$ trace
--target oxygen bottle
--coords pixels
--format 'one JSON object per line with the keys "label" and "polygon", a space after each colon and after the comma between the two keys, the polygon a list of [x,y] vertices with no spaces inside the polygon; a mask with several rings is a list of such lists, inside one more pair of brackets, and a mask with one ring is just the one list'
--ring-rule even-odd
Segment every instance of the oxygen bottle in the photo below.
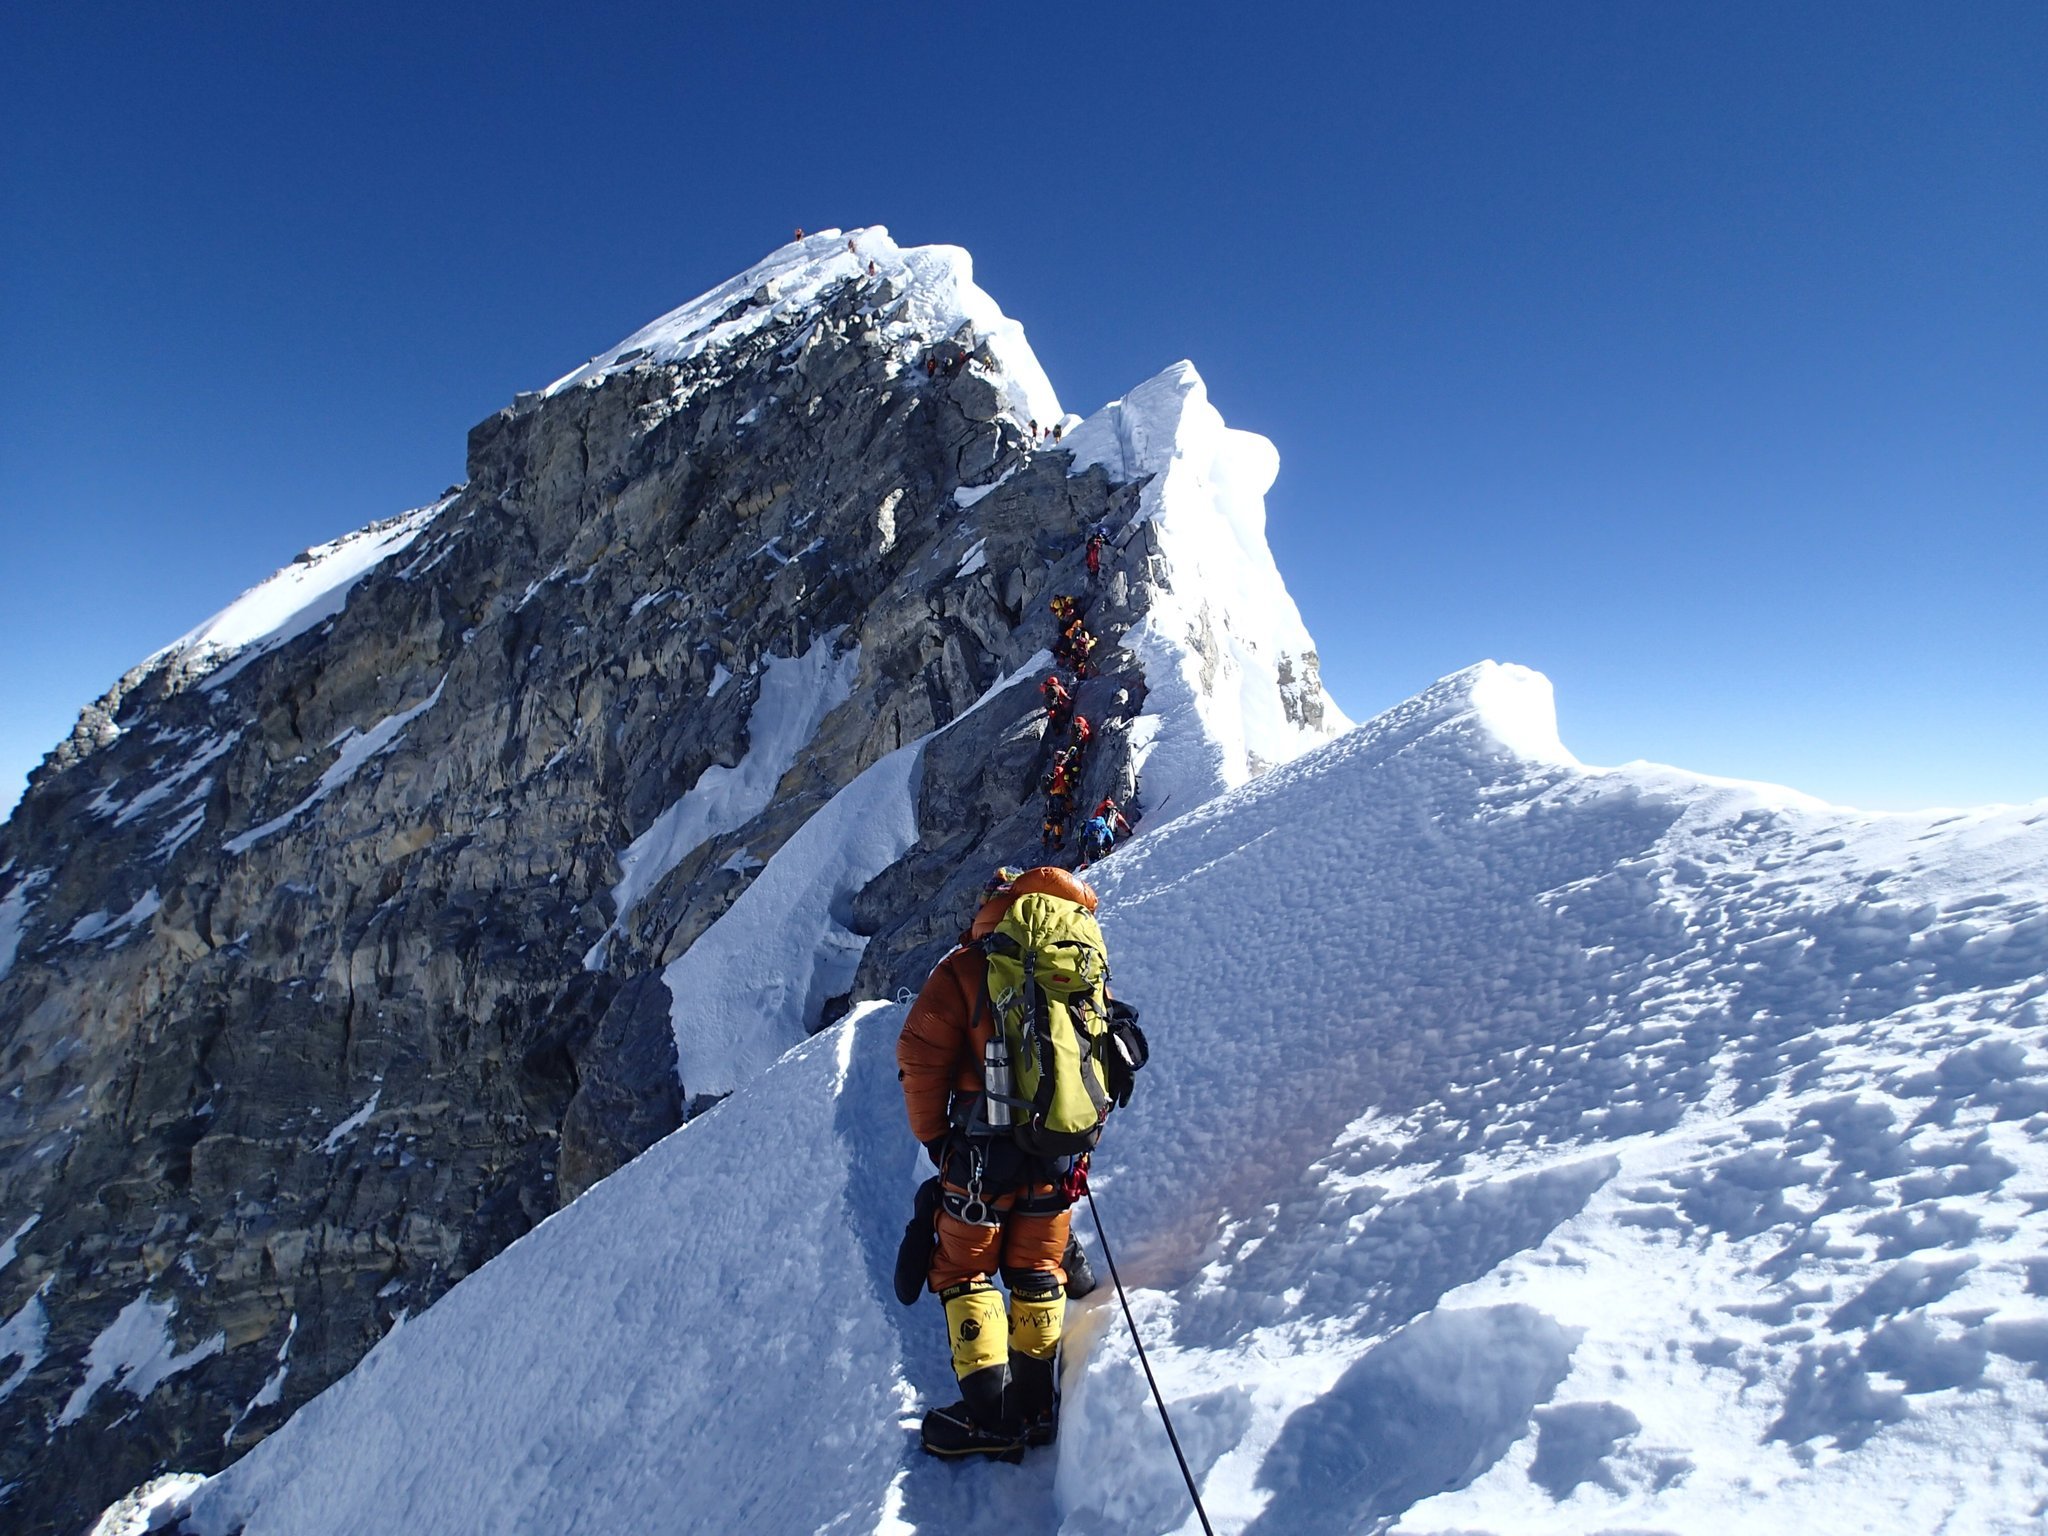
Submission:
{"label": "oxygen bottle", "polygon": [[1012,1124],[1012,1108],[1008,1101],[1013,1091],[1010,1058],[1004,1033],[999,1024],[992,1033],[984,1049],[985,1118],[991,1127],[1008,1129]]}

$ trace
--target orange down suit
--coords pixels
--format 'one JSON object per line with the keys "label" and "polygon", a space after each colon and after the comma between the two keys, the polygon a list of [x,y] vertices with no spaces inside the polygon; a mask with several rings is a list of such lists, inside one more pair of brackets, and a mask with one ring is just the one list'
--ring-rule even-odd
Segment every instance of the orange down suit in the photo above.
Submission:
{"label": "orange down suit", "polygon": [[[1066,1308],[1064,1258],[1070,1230],[1069,1199],[1057,1181],[1064,1165],[1029,1156],[1006,1134],[968,1134],[980,1110],[983,1052],[996,1026],[987,997],[986,961],[972,942],[992,933],[1015,898],[1034,891],[1057,895],[1095,910],[1095,892],[1070,871],[1051,866],[1026,871],[984,903],[961,944],[936,966],[908,1013],[897,1046],[899,1074],[912,1134],[943,1156],[935,1248],[927,1283],[943,1300],[952,1359],[969,1419],[998,1435],[1043,1433],[1056,1414],[1056,1362]],[[1010,1293],[1007,1310],[992,1280],[999,1271]]]}
{"label": "orange down suit", "polygon": [[[949,1113],[953,1093],[974,1096],[982,1091],[982,1052],[995,1027],[992,1015],[983,1003],[986,964],[978,951],[958,947],[936,966],[909,1012],[897,1046],[899,1073],[912,1134],[928,1146],[953,1129]],[[930,1288],[937,1293],[969,1281],[988,1280],[1000,1270],[1047,1272],[1064,1284],[1062,1263],[1071,1217],[1055,1183],[1028,1179],[998,1192],[996,1187],[1031,1171],[1006,1140],[994,1148],[984,1175],[984,1193],[992,1224],[969,1224],[942,1206],[936,1217],[938,1241],[929,1277]],[[949,1195],[967,1195],[969,1174],[960,1156],[948,1156],[943,1183]],[[1006,896],[990,901],[977,917],[974,936],[992,930],[1009,901]],[[1037,1205],[1055,1205],[1056,1209],[1030,1210]]]}

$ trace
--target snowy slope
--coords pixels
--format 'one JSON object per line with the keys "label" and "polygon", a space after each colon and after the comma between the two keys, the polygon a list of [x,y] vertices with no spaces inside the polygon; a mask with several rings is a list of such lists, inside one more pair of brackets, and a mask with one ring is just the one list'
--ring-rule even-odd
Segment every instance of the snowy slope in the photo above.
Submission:
{"label": "snowy slope", "polygon": [[353,586],[384,561],[408,547],[453,498],[447,499],[376,523],[312,549],[237,598],[232,604],[152,657],[145,664],[175,658],[198,670],[212,669],[206,687],[219,688],[259,656],[276,649],[341,611]]}
{"label": "snowy slope", "polygon": [[693,1094],[727,1095],[773,1064],[817,1027],[825,1002],[850,990],[867,941],[843,920],[859,891],[911,848],[919,836],[915,806],[922,788],[925,754],[929,744],[1008,692],[1041,676],[1051,657],[1040,650],[1016,672],[993,683],[972,706],[945,726],[913,740],[869,766],[807,820],[773,856],[732,907],[662,973],[671,1001],[679,1078]]}
{"label": "snowy slope", "polygon": [[[1156,1050],[1138,1101],[1112,1125],[1096,1181],[1141,1322],[1219,1531],[2032,1531],[2048,1492],[2048,1016],[2048,806],[1879,818],[1650,766],[1585,770],[1558,745],[1544,679],[1488,663],[1135,842],[1099,869],[1120,991],[1142,1004]],[[1017,1468],[940,1466],[911,1449],[914,1403],[951,1390],[935,1304],[897,1308],[888,1273],[919,1159],[903,1128],[891,1053],[901,1009],[875,1004],[815,1038],[486,1265],[192,1501],[193,1529],[209,1533],[1055,1529],[1076,1536],[1196,1529],[1110,1298],[1075,1309],[1062,1442]]]}

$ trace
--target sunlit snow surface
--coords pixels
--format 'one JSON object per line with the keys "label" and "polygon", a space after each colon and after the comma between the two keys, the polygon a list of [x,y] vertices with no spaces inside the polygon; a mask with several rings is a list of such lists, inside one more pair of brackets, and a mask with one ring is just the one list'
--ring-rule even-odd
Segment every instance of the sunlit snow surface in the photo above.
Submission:
{"label": "sunlit snow surface", "polygon": [[[1138,1315],[1218,1531],[1427,1533],[2036,1530],[2048,1485],[2048,1169],[2048,806],[1878,818],[1649,766],[1587,771],[1546,748],[1556,738],[1541,677],[1482,666],[1123,849],[1098,868],[1118,990],[1142,1005],[1155,1053],[1136,1102],[1112,1122],[1096,1181]],[[485,1266],[194,1499],[199,1532],[760,1531],[1158,1533],[1196,1528],[1108,1292],[1074,1309],[1062,1440],[1017,1467],[940,1465],[913,1449],[916,1404],[952,1394],[936,1304],[898,1308],[888,1275],[919,1161],[903,1124],[892,1053],[901,1010],[879,1004],[820,1035]]]}
{"label": "sunlit snow surface", "polygon": [[197,667],[215,667],[204,686],[217,689],[260,655],[267,654],[340,612],[355,584],[384,561],[408,547],[447,505],[453,497],[364,528],[308,551],[157,655],[181,655]]}

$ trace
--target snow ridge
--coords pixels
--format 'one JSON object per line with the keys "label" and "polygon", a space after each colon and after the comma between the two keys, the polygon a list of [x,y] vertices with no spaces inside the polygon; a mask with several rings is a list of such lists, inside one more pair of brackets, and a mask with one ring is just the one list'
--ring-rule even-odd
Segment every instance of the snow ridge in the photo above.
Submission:
{"label": "snow ridge", "polygon": [[[2028,1530],[2048,1493],[2048,1211],[2048,806],[1881,818],[1647,765],[1586,770],[1557,751],[1542,678],[1487,663],[1138,839],[1096,869],[1120,992],[1144,1009],[1154,1061],[1097,1159],[1096,1183],[1140,1324],[1218,1530],[1279,1534],[1773,1529]],[[888,1298],[896,1240],[923,1161],[904,1131],[892,1053],[901,1007],[874,1004],[811,1040],[484,1266],[190,1503],[196,1532],[732,1527],[942,1532],[1001,1525],[1087,1536],[1189,1529],[1185,1498],[1112,1299],[1072,1308],[1060,1443],[1005,1477],[966,1477],[915,1452],[913,1404],[952,1392],[937,1312]],[[759,1450],[771,1438],[808,1447],[804,1479]]]}
{"label": "snow ridge", "polygon": [[376,567],[411,544],[453,499],[449,498],[376,523],[309,550],[193,630],[152,656],[144,665],[177,657],[194,670],[208,672],[204,687],[216,691],[257,658],[275,650],[342,611],[352,588]]}

